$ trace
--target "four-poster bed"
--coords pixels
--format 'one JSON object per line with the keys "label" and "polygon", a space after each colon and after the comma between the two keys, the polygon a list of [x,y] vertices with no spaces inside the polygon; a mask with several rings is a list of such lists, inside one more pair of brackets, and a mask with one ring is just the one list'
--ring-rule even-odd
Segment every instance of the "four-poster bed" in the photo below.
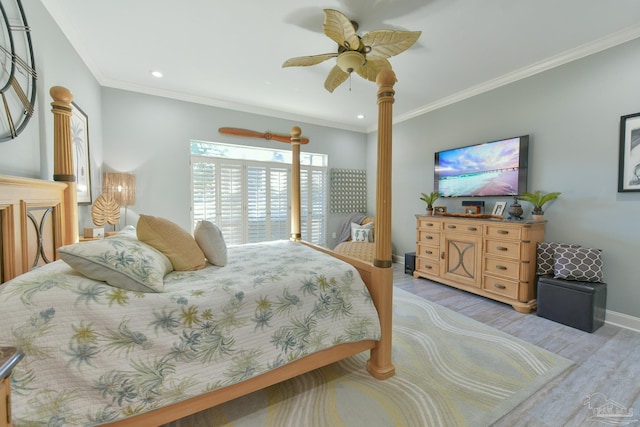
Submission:
{"label": "four-poster bed", "polygon": [[[130,417],[116,420],[108,425],[121,426],[156,426],[206,409],[369,349],[370,357],[367,363],[367,371],[374,377],[381,380],[394,376],[395,370],[391,358],[392,270],[390,225],[391,205],[391,105],[393,101],[395,76],[390,69],[380,73],[377,79],[379,112],[376,224],[376,253],[374,263],[369,263],[334,253],[327,249],[301,242],[300,225],[300,207],[299,157],[301,129],[297,127],[292,128],[290,143],[293,151],[291,245],[303,245],[345,261],[357,270],[368,290],[380,324],[378,339],[368,338],[337,344],[280,365],[268,371],[220,388],[136,415],[136,408],[130,408]],[[51,91],[54,120],[54,179],[59,182],[0,176],[0,259],[2,283],[6,282],[58,258],[57,248],[78,242],[78,218],[71,146],[70,120],[72,95],[68,90],[55,86]],[[5,290],[27,274],[0,288],[0,304],[11,292]],[[27,348],[24,363],[29,364],[35,348]],[[9,343],[0,342],[0,345],[20,345],[20,340]],[[9,339],[6,329],[1,339]],[[49,268],[50,263],[41,270]]]}

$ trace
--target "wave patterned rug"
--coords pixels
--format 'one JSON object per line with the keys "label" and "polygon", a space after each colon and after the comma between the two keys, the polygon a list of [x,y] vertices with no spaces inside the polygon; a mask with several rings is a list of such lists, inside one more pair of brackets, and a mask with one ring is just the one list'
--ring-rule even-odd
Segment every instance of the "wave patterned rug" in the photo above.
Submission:
{"label": "wave patterned rug", "polygon": [[191,416],[166,425],[172,427],[200,427],[223,426],[245,427],[266,426],[448,426],[489,426],[570,366],[572,362],[402,290],[394,289],[393,331],[395,376],[385,381],[378,381],[369,376],[364,367],[369,353],[364,353]]}

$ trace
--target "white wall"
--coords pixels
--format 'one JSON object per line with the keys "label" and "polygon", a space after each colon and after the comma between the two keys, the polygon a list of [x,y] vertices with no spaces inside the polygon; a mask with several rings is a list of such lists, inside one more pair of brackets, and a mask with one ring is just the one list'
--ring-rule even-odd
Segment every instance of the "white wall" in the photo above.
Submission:
{"label": "white wall", "polygon": [[[604,249],[605,279],[608,284],[608,309],[640,318],[640,283],[638,276],[637,256],[640,248],[640,193],[617,193],[620,116],[640,112],[640,39],[628,43],[395,125],[393,137],[393,199],[392,226],[394,254],[401,255],[415,251],[415,214],[424,212],[425,206],[419,199],[420,193],[433,190],[433,167],[434,151],[525,134],[531,135],[529,158],[529,190],[562,191],[560,198],[546,207],[546,240],[574,243]],[[375,169],[375,147],[377,134],[368,135],[368,169]],[[462,211],[460,199],[439,199],[437,203],[448,206],[449,210]],[[484,198],[489,210],[496,200],[506,200],[511,205],[511,199]],[[375,189],[375,180],[368,180],[369,190]],[[530,215],[531,207],[523,202],[526,215]]]}
{"label": "white wall", "polygon": [[[343,168],[366,169],[366,135],[359,133],[263,116],[114,89],[104,88],[103,92],[104,148],[104,169],[135,173],[137,181],[136,205],[129,208],[129,223],[135,222],[136,213],[163,216],[190,230],[191,226],[190,203],[190,140],[211,141],[283,149],[290,149],[284,143],[260,139],[236,137],[219,134],[218,127],[237,127],[263,132],[267,131],[288,134],[293,126],[301,126],[303,136],[310,138],[309,144],[301,145],[301,151],[329,154],[329,168]],[[339,229],[344,215],[331,215],[328,222],[328,246],[333,247],[332,231]]]}
{"label": "white wall", "polygon": [[14,140],[0,143],[0,173],[28,177],[51,179],[53,174],[53,120],[49,90],[54,85],[64,86],[73,91],[74,99],[89,117],[92,166],[97,168],[101,161],[101,111],[100,88],[95,79],[50,16],[40,1],[24,1],[23,5],[31,31],[36,67],[38,75],[35,113],[25,131]]}
{"label": "white wall", "polygon": [[[92,176],[100,176],[100,166],[102,162],[102,132],[100,87],[94,77],[69,43],[40,1],[23,1],[26,17],[31,29],[36,68],[38,74],[35,112],[27,127],[16,139],[0,143],[0,173],[10,175],[35,178],[52,179],[53,175],[53,116],[51,112],[52,99],[49,94],[49,89],[53,86],[64,86],[71,90],[74,96],[74,100],[89,117],[90,167]],[[81,219],[89,217],[89,205],[80,206],[79,215]],[[93,179],[92,188],[94,194],[99,194],[100,181]]]}

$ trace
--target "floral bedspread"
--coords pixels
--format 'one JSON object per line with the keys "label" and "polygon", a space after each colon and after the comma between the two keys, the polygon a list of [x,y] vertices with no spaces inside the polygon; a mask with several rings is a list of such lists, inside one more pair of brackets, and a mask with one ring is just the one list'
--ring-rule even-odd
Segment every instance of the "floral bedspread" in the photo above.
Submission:
{"label": "floral bedspread", "polygon": [[228,264],[224,267],[209,266],[199,271],[169,273],[165,278],[165,293],[140,293],[123,290],[82,276],[62,261],[57,261],[21,276],[0,287],[0,344],[21,347],[26,355],[12,374],[12,408],[15,426],[35,425],[64,426],[101,424],[144,412],[250,378],[314,352],[340,343],[379,338],[380,325],[368,292],[354,267],[295,242],[279,241],[228,247]]}

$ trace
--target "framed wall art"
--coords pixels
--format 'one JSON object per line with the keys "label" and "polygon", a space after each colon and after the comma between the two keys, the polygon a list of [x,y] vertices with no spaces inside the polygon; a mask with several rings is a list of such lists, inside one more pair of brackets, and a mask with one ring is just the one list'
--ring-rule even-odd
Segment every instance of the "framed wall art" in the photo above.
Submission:
{"label": "framed wall art", "polygon": [[620,123],[620,140],[619,163],[618,192],[623,192],[640,191],[640,113],[622,116]]}
{"label": "framed wall art", "polygon": [[77,187],[77,200],[79,204],[92,204],[91,189],[90,162],[89,145],[88,120],[87,115],[72,101],[73,111],[72,110],[71,125],[72,148]]}

